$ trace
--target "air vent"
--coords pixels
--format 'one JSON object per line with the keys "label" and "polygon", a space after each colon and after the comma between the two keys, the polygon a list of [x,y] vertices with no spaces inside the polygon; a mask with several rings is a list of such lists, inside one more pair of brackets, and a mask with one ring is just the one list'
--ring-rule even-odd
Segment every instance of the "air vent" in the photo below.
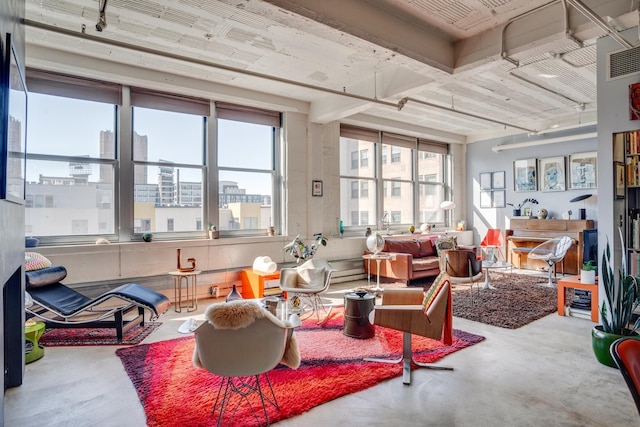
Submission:
{"label": "air vent", "polygon": [[607,66],[607,74],[608,80],[613,80],[638,74],[640,74],[640,47],[633,47],[635,48],[620,50],[621,51],[612,52],[608,55]]}

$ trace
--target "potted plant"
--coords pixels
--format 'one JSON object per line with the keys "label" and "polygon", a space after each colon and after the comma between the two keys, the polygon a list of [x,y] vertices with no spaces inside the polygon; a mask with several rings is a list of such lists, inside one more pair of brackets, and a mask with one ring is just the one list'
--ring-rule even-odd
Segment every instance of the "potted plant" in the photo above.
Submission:
{"label": "potted plant", "polygon": [[[638,295],[638,278],[627,274],[626,257],[622,256],[616,279],[611,264],[611,252],[608,240],[602,258],[600,273],[600,279],[605,295],[600,311],[600,319],[601,325],[596,325],[592,330],[592,346],[596,359],[601,363],[611,367],[617,367],[610,354],[610,346],[617,339],[623,337],[632,337],[640,339],[636,331],[640,325],[640,317],[632,325],[632,316],[639,303]],[[621,230],[619,230],[622,247],[625,248]]]}
{"label": "potted plant", "polygon": [[219,237],[219,231],[218,231],[216,226],[212,224],[209,224],[208,230],[209,238],[212,239],[218,239]]}
{"label": "potted plant", "polygon": [[520,203],[516,205],[512,204],[513,203],[508,203],[506,204],[513,207],[513,215],[514,217],[521,216],[522,210],[523,207],[528,203],[534,204],[538,204],[538,200],[531,198],[526,198]]}
{"label": "potted plant", "polygon": [[296,236],[293,241],[283,247],[283,250],[293,256],[298,264],[308,259],[312,258],[319,247],[319,245],[326,246],[328,239],[321,233],[315,233],[312,242],[309,246],[301,240],[299,235]]}
{"label": "potted plant", "polygon": [[580,273],[580,279],[581,283],[586,284],[594,284],[595,280],[597,267],[591,259],[590,261],[584,263],[581,269]]}

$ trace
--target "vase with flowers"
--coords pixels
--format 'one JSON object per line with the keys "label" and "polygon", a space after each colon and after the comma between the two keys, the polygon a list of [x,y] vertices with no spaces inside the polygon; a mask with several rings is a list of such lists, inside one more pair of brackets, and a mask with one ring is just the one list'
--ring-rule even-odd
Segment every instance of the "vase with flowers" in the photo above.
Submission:
{"label": "vase with flowers", "polygon": [[315,233],[311,243],[307,244],[303,242],[299,235],[296,236],[293,241],[283,247],[283,250],[293,256],[298,264],[313,257],[320,245],[326,246],[328,239],[321,233]]}
{"label": "vase with flowers", "polygon": [[538,200],[531,198],[526,198],[520,203],[516,205],[512,203],[508,203],[506,204],[513,207],[513,215],[514,217],[521,216],[522,210],[523,207],[528,203],[534,204],[538,204]]}

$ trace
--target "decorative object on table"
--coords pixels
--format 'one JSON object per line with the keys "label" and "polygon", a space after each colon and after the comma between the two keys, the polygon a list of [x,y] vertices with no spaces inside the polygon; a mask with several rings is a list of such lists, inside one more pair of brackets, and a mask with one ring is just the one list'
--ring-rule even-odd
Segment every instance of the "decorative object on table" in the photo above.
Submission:
{"label": "decorative object on table", "polygon": [[323,182],[319,180],[313,180],[312,183],[312,196],[322,196],[323,194]]}
{"label": "decorative object on table", "polygon": [[[570,200],[570,203],[581,202],[579,201],[584,201],[589,198],[592,197],[592,194],[582,194],[584,195],[577,196]],[[584,207],[579,209],[579,219],[586,219],[586,207],[585,209]]]}
{"label": "decorative object on table", "polygon": [[546,219],[548,215],[548,211],[544,208],[540,208],[537,212],[537,218],[540,219]]}
{"label": "decorative object on table", "polygon": [[108,239],[101,237],[95,240],[97,241],[94,243],[98,245],[103,244],[109,244],[111,243]]}
{"label": "decorative object on table", "polygon": [[142,236],[143,241],[146,242],[151,242],[153,238],[153,237],[152,233],[144,233]]}
{"label": "decorative object on table", "polygon": [[309,246],[301,240],[299,235],[296,236],[293,241],[283,247],[283,250],[296,258],[296,262],[299,263],[313,257],[320,245],[326,246],[328,238],[327,238],[321,233],[315,233],[312,242]]}
{"label": "decorative object on table", "polygon": [[385,244],[385,240],[383,236],[377,231],[372,234],[366,239],[366,245],[368,249],[376,255],[383,249]]}
{"label": "decorative object on table", "polygon": [[227,302],[229,302],[243,299],[242,295],[237,291],[236,284],[234,284],[233,283],[231,292],[228,294],[225,300]]}
{"label": "decorative object on table", "polygon": [[277,271],[277,264],[268,256],[257,256],[254,260],[252,267],[253,271],[256,273],[271,274]]}
{"label": "decorative object on table", "polygon": [[408,228],[409,232],[409,233],[413,234],[415,230],[415,226],[414,225],[410,225],[409,230]]}
{"label": "decorative object on table", "polygon": [[594,284],[596,275],[597,266],[595,265],[593,260],[591,260],[585,263],[584,263],[581,269],[580,274],[580,279],[581,283],[586,284]]}
{"label": "decorative object on table", "polygon": [[339,223],[339,232],[341,237],[343,236],[344,232],[344,224],[342,220],[340,220]]}
{"label": "decorative object on table", "polygon": [[564,156],[545,158],[539,160],[540,189],[544,192],[549,192],[566,191],[566,162]]}
{"label": "decorative object on table", "polygon": [[267,234],[268,232],[268,236],[275,236],[275,228],[272,226],[271,225],[268,229]]}
{"label": "decorative object on table", "polygon": [[512,203],[508,203],[506,204],[513,207],[513,215],[514,217],[521,216],[522,208],[528,203],[534,204],[538,204],[538,200],[531,198],[526,198],[520,203],[516,205]]}
{"label": "decorative object on table", "polygon": [[576,153],[569,155],[569,189],[576,189],[597,188],[597,152],[593,151],[594,152]]}
{"label": "decorative object on table", "polygon": [[187,261],[191,263],[191,266],[187,267],[183,267],[181,263],[181,250],[179,247],[177,250],[177,270],[181,272],[188,272],[196,270],[196,259],[194,258],[188,258]]}
{"label": "decorative object on table", "polygon": [[432,225],[427,223],[423,223],[422,225],[421,223],[420,229],[422,233],[430,233],[432,229]]}
{"label": "decorative object on table", "polygon": [[367,227],[365,233],[365,237],[369,237],[371,235],[372,231],[370,227]]}
{"label": "decorative object on table", "polygon": [[537,191],[537,164],[536,159],[524,159],[514,161],[514,191],[518,192],[531,191]]}
{"label": "decorative object on table", "polygon": [[218,231],[216,226],[212,224],[209,224],[208,231],[209,239],[218,239],[219,237],[219,231]]}
{"label": "decorative object on table", "polygon": [[[600,363],[615,368],[616,365],[610,354],[610,348],[613,342],[620,338],[625,337],[640,339],[636,331],[640,325],[640,317],[631,324],[633,314],[639,304],[638,280],[635,276],[627,274],[626,257],[622,253],[616,279],[611,263],[611,249],[607,235],[607,242],[602,257],[599,279],[605,292],[603,301],[600,310],[600,325],[596,325],[592,330],[592,347],[596,358]],[[622,248],[626,248],[621,228],[618,228]]]}

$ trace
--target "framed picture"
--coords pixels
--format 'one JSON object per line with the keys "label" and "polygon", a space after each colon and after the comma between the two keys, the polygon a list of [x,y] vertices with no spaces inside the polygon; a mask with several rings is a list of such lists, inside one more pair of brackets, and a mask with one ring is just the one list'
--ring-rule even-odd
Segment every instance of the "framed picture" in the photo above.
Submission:
{"label": "framed picture", "polygon": [[323,196],[323,182],[319,180],[313,180],[312,183],[312,196]]}
{"label": "framed picture", "polygon": [[536,159],[525,159],[523,160],[518,160],[514,161],[514,191],[518,192],[531,191],[537,191],[537,170]]}
{"label": "framed picture", "polygon": [[594,152],[577,153],[569,156],[569,189],[576,189],[597,188],[597,152],[593,151]]}
{"label": "framed picture", "polygon": [[566,187],[565,176],[566,178],[565,163],[565,156],[560,156],[558,157],[553,157],[540,159],[538,168],[540,177],[540,190],[546,192],[565,191]]}
{"label": "framed picture", "polygon": [[491,191],[481,191],[480,194],[480,207],[483,208],[491,208],[492,206],[492,196]]}
{"label": "framed picture", "polygon": [[479,175],[480,179],[480,189],[483,190],[490,190],[492,187],[492,175],[489,171],[484,173],[480,173]]}
{"label": "framed picture", "polygon": [[614,194],[616,199],[625,199],[625,166],[623,162],[614,162],[615,170],[615,190]]}
{"label": "framed picture", "polygon": [[11,34],[7,33],[6,42],[4,69],[2,74],[5,85],[9,88],[8,113],[2,120],[6,120],[6,133],[1,137],[0,158],[0,198],[24,205],[25,194],[26,168],[26,134],[27,112],[27,93],[25,79],[11,38]]}
{"label": "framed picture", "polygon": [[629,120],[636,120],[640,119],[640,83],[634,83],[629,86]]}
{"label": "framed picture", "polygon": [[506,189],[505,180],[505,171],[498,171],[492,173],[492,189]]}
{"label": "framed picture", "polygon": [[493,193],[492,202],[492,206],[495,208],[502,208],[506,207],[506,199],[505,195],[506,191],[504,190],[494,190]]}

